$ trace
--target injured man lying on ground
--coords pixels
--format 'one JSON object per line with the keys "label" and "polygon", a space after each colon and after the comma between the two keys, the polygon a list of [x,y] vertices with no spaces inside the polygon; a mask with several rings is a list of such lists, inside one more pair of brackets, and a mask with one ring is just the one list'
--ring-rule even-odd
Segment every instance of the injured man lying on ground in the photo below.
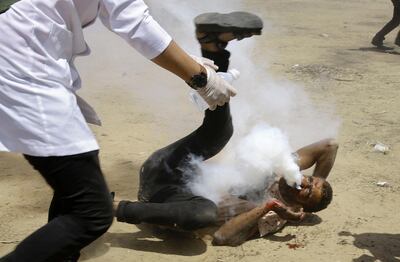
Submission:
{"label": "injured man lying on ground", "polygon": [[[299,149],[295,153],[298,166],[302,170],[315,166],[312,176],[303,176],[300,189],[288,186],[284,178],[280,176],[276,176],[274,181],[265,185],[265,189],[257,192],[252,191],[240,196],[226,195],[216,204],[204,197],[193,194],[180,179],[179,173],[171,172],[167,159],[157,157],[169,147],[164,148],[152,155],[142,168],[141,175],[141,189],[139,193],[139,201],[114,200],[117,221],[135,224],[146,223],[166,226],[182,230],[195,230],[207,227],[220,226],[214,234],[213,244],[235,246],[239,245],[249,239],[260,237],[277,232],[289,221],[301,221],[309,213],[317,212],[326,208],[332,200],[332,188],[326,180],[334,162],[338,146],[334,140],[326,139]],[[161,188],[153,194],[145,194],[150,191],[151,185]],[[264,199],[261,201],[252,201],[255,199]],[[213,110],[208,114],[215,114]],[[168,181],[175,178],[175,182]],[[157,162],[159,166],[153,166]],[[151,164],[149,169],[149,159]]]}
{"label": "injured man lying on ground", "polygon": [[[203,195],[194,193],[187,185],[187,171],[191,169],[195,177],[197,168],[191,160],[195,157],[204,161],[216,155],[223,149],[230,139],[233,133],[233,128],[229,102],[212,111],[207,108],[202,125],[185,137],[153,153],[145,162],[140,171],[140,184],[138,196],[138,201],[119,200],[114,199],[115,215],[118,221],[133,224],[145,223],[171,227],[181,230],[191,231],[208,227],[221,226],[214,234],[213,244],[236,246],[251,238],[276,232],[283,227],[288,220],[301,221],[307,213],[317,212],[327,207],[332,200],[332,188],[326,180],[334,163],[338,146],[334,140],[330,139],[323,140],[299,149],[293,154],[297,170],[305,170],[315,165],[312,176],[304,176],[297,187],[291,187],[283,176],[276,175],[274,181],[263,184],[256,192],[247,192],[239,196],[228,195],[216,203]],[[227,72],[230,54],[225,48],[229,41],[252,36],[261,32],[262,22],[257,16],[243,12],[223,15],[216,13],[207,14],[207,22],[212,17],[217,21],[231,18],[217,27],[211,33],[206,30],[200,31],[203,20],[196,19],[197,35],[201,44],[203,57],[211,60],[219,67],[219,71]],[[261,201],[253,201],[255,195],[261,196]],[[238,22],[230,26],[230,20]],[[233,19],[239,14],[241,19]],[[246,21],[253,21],[247,25]]]}

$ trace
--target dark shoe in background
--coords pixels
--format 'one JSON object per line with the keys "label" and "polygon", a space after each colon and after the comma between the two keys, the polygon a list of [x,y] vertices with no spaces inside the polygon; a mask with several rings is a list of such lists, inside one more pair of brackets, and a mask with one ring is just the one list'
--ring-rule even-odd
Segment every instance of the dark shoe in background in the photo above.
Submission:
{"label": "dark shoe in background", "polygon": [[379,37],[376,35],[375,35],[372,40],[371,43],[372,44],[377,47],[380,48],[384,47],[383,46],[383,42],[384,38]]}

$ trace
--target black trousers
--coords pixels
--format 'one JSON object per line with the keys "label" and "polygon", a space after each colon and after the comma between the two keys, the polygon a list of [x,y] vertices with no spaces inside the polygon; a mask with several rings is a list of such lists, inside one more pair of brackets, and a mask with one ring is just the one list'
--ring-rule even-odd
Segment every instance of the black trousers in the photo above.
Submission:
{"label": "black trousers", "polygon": [[[386,38],[384,37],[393,30],[400,25],[400,0],[392,0],[392,2],[394,6],[393,12],[393,16],[391,20],[377,33],[376,34],[376,38],[382,41]],[[397,37],[398,41],[400,41],[400,32],[399,30]]]}
{"label": "black trousers", "polygon": [[[202,125],[187,136],[155,152],[146,160],[141,169],[140,176],[139,202],[121,201],[116,214],[118,221],[136,224],[144,222],[161,225],[172,225],[185,230],[192,230],[208,226],[217,222],[217,207],[211,200],[193,194],[185,185],[185,170],[191,170],[190,162],[191,156],[200,157],[205,160],[215,155],[222,150],[229,140],[233,132],[232,120],[228,103],[223,106],[219,106],[215,111],[206,110]],[[219,67],[219,71],[226,71],[229,66],[229,51],[215,52],[209,52],[203,51],[203,56],[213,60]]]}
{"label": "black trousers", "polygon": [[97,150],[87,153],[69,156],[57,157],[41,157],[25,156],[31,165],[38,170],[52,188],[54,193],[49,212],[49,222],[21,242],[12,253],[1,259],[0,261],[20,262],[63,261],[74,261],[78,259],[80,250],[107,231],[113,219],[111,198],[100,168]]}

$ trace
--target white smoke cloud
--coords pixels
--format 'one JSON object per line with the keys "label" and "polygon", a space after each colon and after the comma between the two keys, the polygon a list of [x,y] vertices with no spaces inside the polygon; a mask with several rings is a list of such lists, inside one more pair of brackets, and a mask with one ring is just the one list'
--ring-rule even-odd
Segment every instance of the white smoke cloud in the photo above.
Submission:
{"label": "white smoke cloud", "polygon": [[217,163],[204,162],[200,159],[196,159],[192,162],[197,166],[199,171],[196,176],[192,177],[189,182],[189,186],[195,194],[205,196],[215,202],[219,202],[223,196],[229,193],[239,196],[251,191],[263,190],[264,187],[271,182],[270,179],[274,178],[274,174],[280,174],[284,176],[289,184],[300,183],[301,177],[298,166],[296,165],[292,156],[292,150],[285,135],[277,128],[272,127],[265,123],[261,122],[254,126],[247,135],[241,137]]}

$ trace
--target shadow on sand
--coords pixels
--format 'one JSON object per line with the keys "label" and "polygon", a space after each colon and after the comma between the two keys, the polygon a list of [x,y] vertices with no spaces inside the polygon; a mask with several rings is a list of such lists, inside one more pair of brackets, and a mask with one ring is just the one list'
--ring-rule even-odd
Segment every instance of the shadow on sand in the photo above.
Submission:
{"label": "shadow on sand", "polygon": [[317,214],[313,213],[309,214],[307,214],[305,218],[301,221],[297,222],[288,222],[287,226],[295,226],[297,227],[302,226],[304,227],[317,225],[321,223],[322,221],[322,220]]}
{"label": "shadow on sand", "polygon": [[357,49],[349,49],[347,50],[354,51],[372,52],[376,52],[389,54],[396,55],[400,55],[400,52],[397,51],[393,48],[385,46],[384,46],[380,48],[376,47],[361,47]]}
{"label": "shadow on sand", "polygon": [[81,260],[87,260],[93,258],[102,256],[109,251],[110,247],[116,247],[131,250],[169,254],[184,256],[197,256],[207,251],[207,245],[203,240],[198,238],[194,233],[188,232],[181,232],[165,229],[161,229],[148,225],[144,226],[140,226],[140,231],[131,233],[113,233],[109,232],[85,249],[82,253]]}
{"label": "shadow on sand", "polygon": [[[321,223],[322,219],[316,214],[309,214],[300,222],[288,222],[285,226],[285,227],[289,226],[293,226],[297,227],[302,226],[313,226]],[[269,234],[264,237],[266,239],[276,242],[288,242],[294,239],[296,239],[296,235],[288,234],[281,236],[273,234]]]}
{"label": "shadow on sand", "polygon": [[400,261],[400,234],[375,233],[371,233],[353,234],[349,232],[343,231],[339,233],[339,236],[351,236],[354,238],[353,245],[358,248],[368,250],[372,255],[372,256],[364,254],[357,258],[353,259],[354,262],[361,262],[384,261]]}
{"label": "shadow on sand", "polygon": [[[202,254],[207,251],[207,245],[202,238],[213,235],[217,227],[211,227],[202,229],[195,232],[185,232],[154,226],[147,224],[140,224],[138,227],[140,231],[129,233],[116,233],[108,232],[89,246],[84,249],[80,258],[82,261],[102,256],[108,252],[111,247],[123,248],[128,250],[132,250],[186,256],[194,256]],[[317,214],[310,214],[301,223],[289,223],[285,226],[315,226],[323,221]],[[282,236],[272,234],[264,237],[271,241],[284,242],[288,242],[297,237],[295,235],[289,234]]]}

